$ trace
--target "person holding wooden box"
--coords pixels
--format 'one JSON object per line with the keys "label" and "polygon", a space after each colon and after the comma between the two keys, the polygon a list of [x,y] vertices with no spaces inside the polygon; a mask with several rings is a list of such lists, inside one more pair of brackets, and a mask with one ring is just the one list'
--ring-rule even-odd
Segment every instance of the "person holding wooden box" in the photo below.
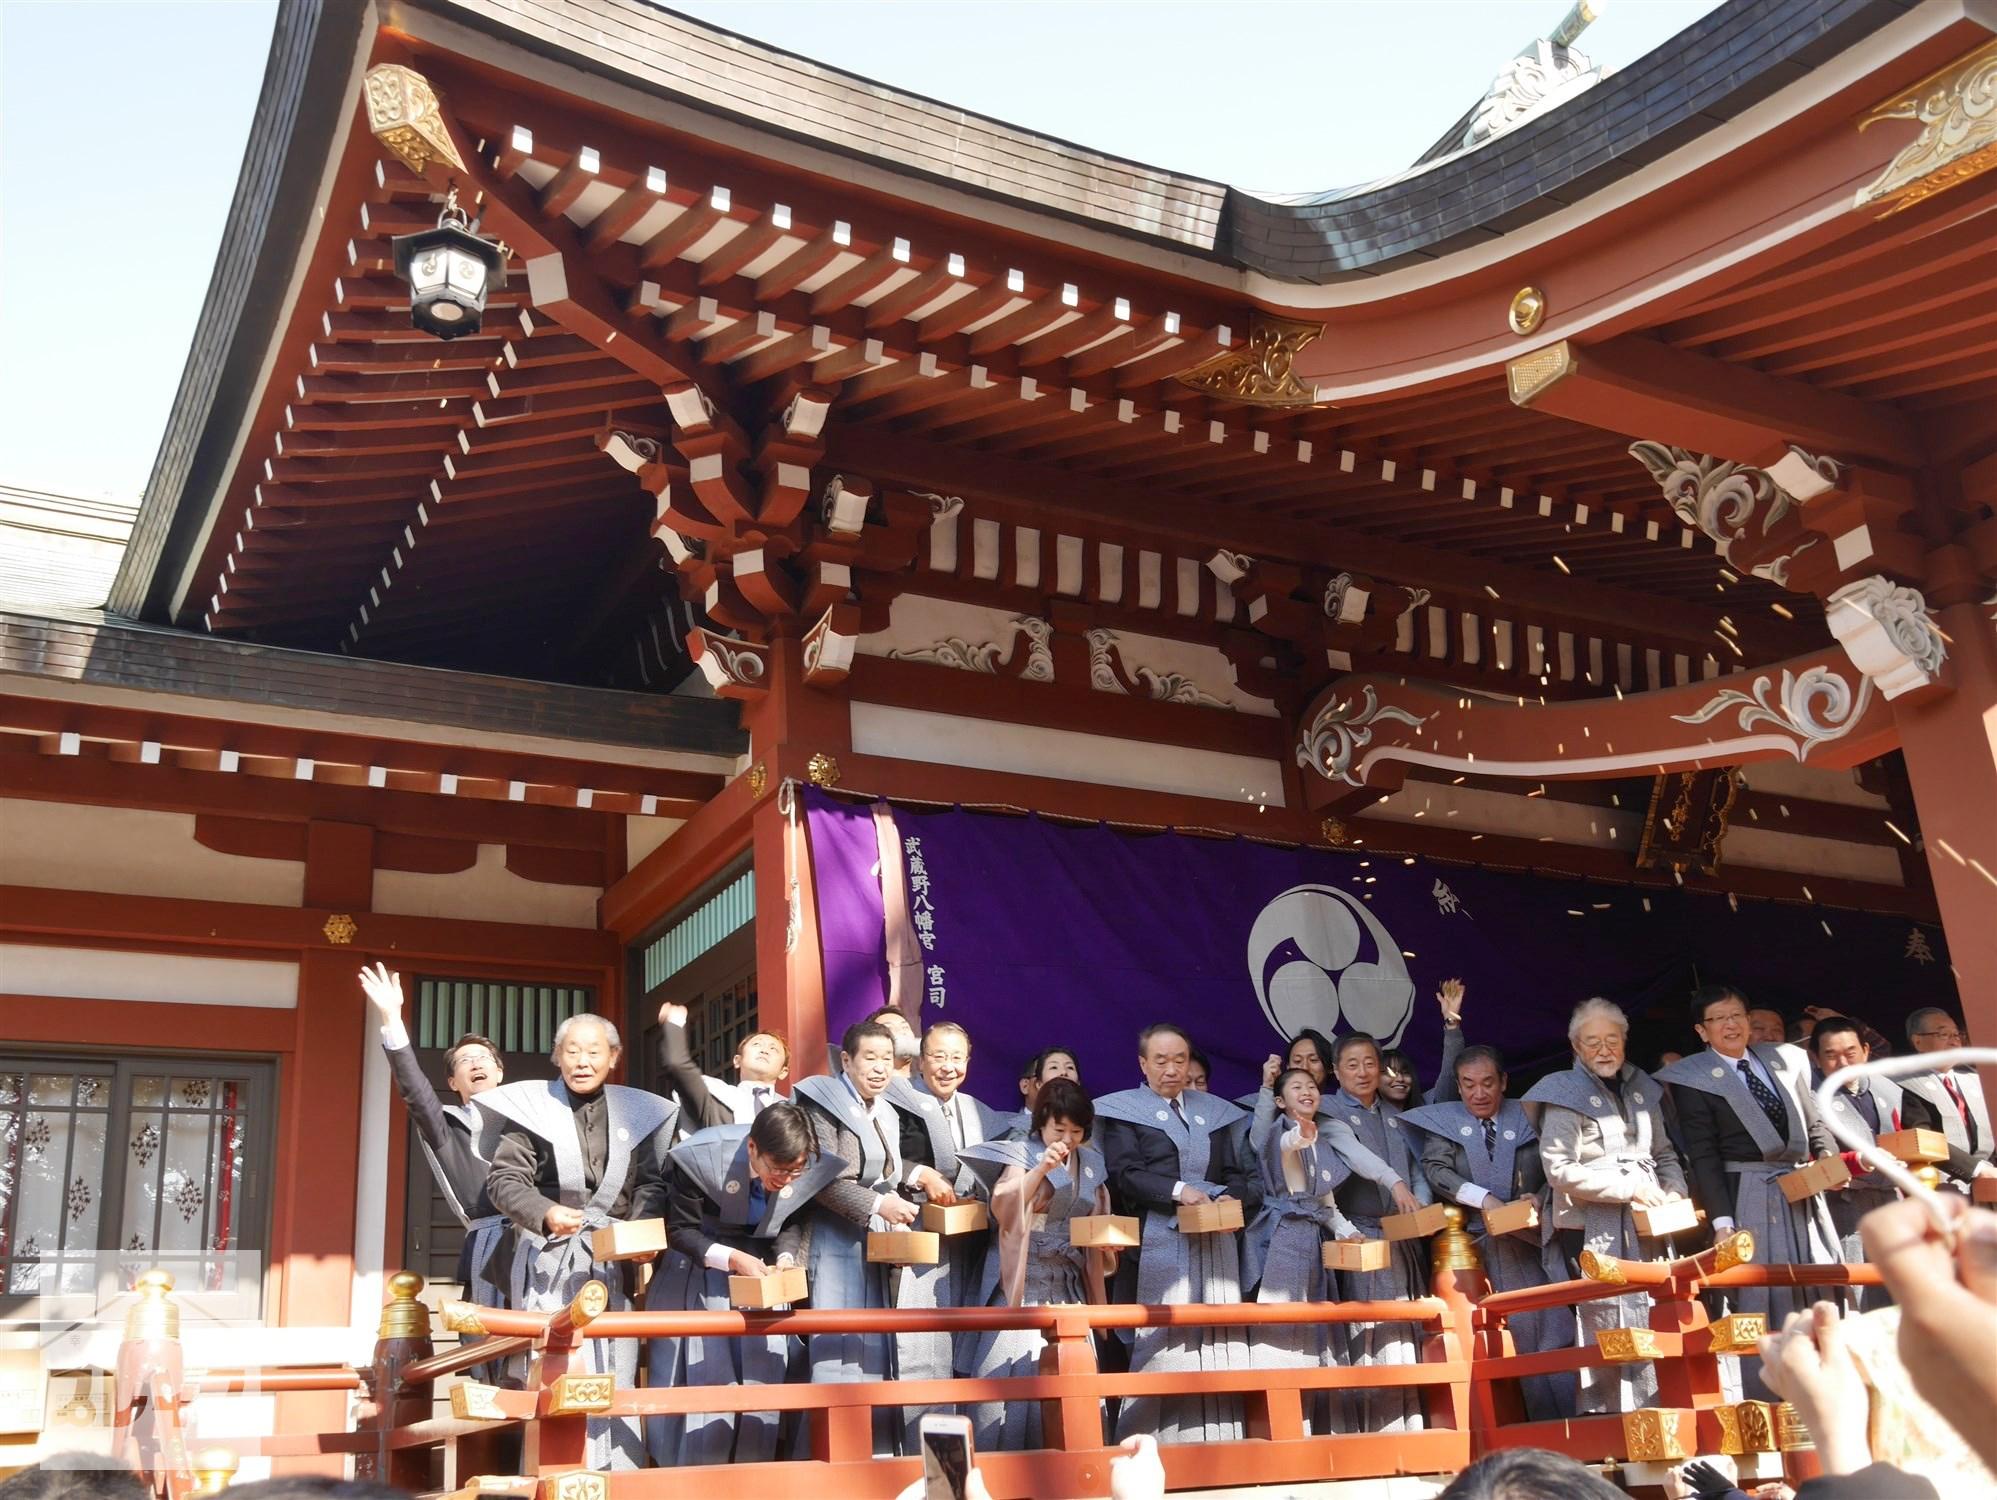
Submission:
{"label": "person holding wooden box", "polygon": [[[1584,1249],[1609,1257],[1639,1259],[1647,1255],[1631,1210],[1638,1206],[1662,1206],[1686,1197],[1684,1170],[1664,1128],[1661,1084],[1625,1060],[1629,1020],[1613,1002],[1594,997],[1575,1007],[1568,1030],[1574,1066],[1536,1082],[1521,1101],[1539,1134],[1540,1159],[1549,1185],[1553,1227],[1570,1265]],[[1582,1413],[1627,1412],[1654,1402],[1658,1390],[1653,1367],[1646,1362],[1589,1368],[1579,1372],[1577,1408]],[[1579,1342],[1590,1347],[1602,1329],[1648,1326],[1649,1299],[1642,1292],[1578,1304]]]}
{"label": "person holding wooden box", "polygon": [[[809,1210],[807,1267],[814,1308],[878,1309],[895,1305],[889,1267],[866,1258],[869,1230],[911,1229],[919,1218],[918,1196],[941,1202],[955,1201],[950,1184],[934,1167],[903,1158],[901,1115],[885,1096],[895,1076],[896,1035],[879,1022],[865,1021],[850,1027],[842,1040],[840,1073],[800,1079],[792,1094],[806,1110],[822,1153],[843,1162],[839,1174],[820,1189]],[[815,1334],[807,1340],[812,1383],[852,1383],[897,1378],[896,1345],[886,1334]],[[875,1451],[892,1456],[905,1436],[898,1414],[877,1408],[874,1425]]]}
{"label": "person holding wooden box", "polygon": [[[1503,1057],[1496,1048],[1475,1044],[1458,1052],[1446,1091],[1441,1080],[1435,1092],[1452,1096],[1402,1114],[1404,1123],[1423,1132],[1421,1161],[1428,1183],[1438,1200],[1458,1203],[1477,1214],[1483,1228],[1476,1243],[1492,1291],[1521,1290],[1564,1280],[1567,1273],[1554,1236],[1536,1130],[1522,1105],[1508,1097]],[[1573,1316],[1560,1308],[1514,1315],[1507,1321],[1517,1352],[1525,1355],[1573,1345]],[[1568,1374],[1529,1377],[1523,1384],[1528,1417],[1536,1422],[1574,1415],[1577,1382]]]}
{"label": "person holding wooden box", "polygon": [[[725,1311],[736,1304],[731,1294],[731,1278],[765,1278],[775,1269],[804,1263],[805,1209],[846,1163],[821,1151],[811,1124],[799,1106],[781,1101],[759,1112],[753,1124],[726,1124],[700,1130],[672,1149],[666,1196],[667,1248],[646,1292],[647,1311]],[[650,1339],[648,1346],[648,1384],[653,1386],[779,1384],[789,1379],[793,1340],[782,1335]],[[759,1461],[778,1457],[781,1420],[775,1413],[708,1413],[647,1419],[647,1445],[654,1463],[663,1466]]]}
{"label": "person holding wooden box", "polygon": [[[953,1021],[932,1024],[924,1034],[913,1087],[935,1101],[936,1110],[960,1161],[953,1186],[961,1199],[982,1195],[984,1184],[960,1154],[970,1147],[1013,1135],[1011,1118],[977,1100],[965,1089],[972,1057],[972,1042],[967,1030]],[[944,1247],[949,1259],[953,1305],[985,1306],[997,1292],[998,1268],[990,1259],[991,1233],[989,1228],[949,1234]],[[957,1339],[958,1368],[967,1368],[973,1341],[968,1335]]]}
{"label": "person holding wooden box", "polygon": [[[1717,1240],[1743,1227],[1755,1234],[1756,1260],[1772,1264],[1837,1264],[1839,1239],[1821,1191],[1790,1202],[1776,1180],[1815,1159],[1837,1155],[1836,1144],[1818,1117],[1805,1070],[1781,1046],[1750,1042],[1748,1003],[1737,989],[1716,983],[1699,988],[1691,998],[1691,1019],[1705,1049],[1663,1069],[1659,1079],[1672,1089],[1692,1178]],[[1808,1287],[1739,1288],[1727,1298],[1733,1312],[1762,1313],[1771,1329],[1811,1302],[1836,1295],[1832,1289]],[[1742,1358],[1743,1382],[1759,1388],[1758,1358]]]}
{"label": "person holding wooden box", "polygon": [[[663,1206],[665,1154],[673,1138],[678,1106],[648,1091],[608,1083],[622,1050],[617,1027],[604,1017],[584,1013],[565,1019],[555,1030],[551,1055],[560,1075],[557,1079],[503,1085],[479,1095],[481,1115],[499,1124],[487,1184],[492,1203],[514,1223],[508,1305],[521,1310],[551,1312],[564,1307],[593,1279],[606,1285],[611,1310],[630,1309],[630,1277],[626,1262],[596,1260],[592,1232],[611,1223],[653,1218]],[[587,1452],[592,1469],[640,1467],[645,1449],[636,1418],[590,1418]],[[639,1358],[635,1339],[584,1339],[579,1373],[612,1374],[621,1389],[636,1384]]]}
{"label": "person holding wooden box", "polygon": [[[1858,1223],[1870,1212],[1902,1196],[1883,1174],[1869,1171],[1855,1150],[1842,1154],[1853,1181],[1826,1196],[1833,1224],[1839,1235],[1841,1258],[1849,1265],[1866,1260]],[[1904,1097],[1899,1083],[1878,1075],[1850,1081],[1834,1097],[1832,1109],[1836,1116],[1870,1143],[1901,1128]],[[1818,1068],[1824,1076],[1868,1062],[1872,1052],[1857,1022],[1841,1016],[1825,1015],[1816,1020],[1811,1039]],[[1860,1306],[1866,1310],[1890,1304],[1890,1297],[1883,1286],[1859,1289]]]}
{"label": "person holding wooden box", "polygon": [[[1116,1264],[1117,1252],[1074,1245],[1070,1226],[1077,1220],[1111,1213],[1107,1166],[1102,1156],[1084,1144],[1094,1126],[1094,1106],[1078,1084],[1057,1078],[1039,1089],[1028,1140],[990,1141],[966,1146],[961,1160],[986,1185],[997,1226],[998,1288],[1008,1306],[1107,1302],[1106,1282]],[[1037,1375],[1044,1338],[1037,1330],[999,1330],[973,1335],[965,1369],[977,1379]],[[971,1408],[976,1446],[983,1450],[1043,1447],[1041,1405],[1036,1401],[982,1402]]]}
{"label": "person holding wooden box", "polygon": [[[1382,1219],[1392,1214],[1415,1212],[1431,1200],[1427,1182],[1420,1173],[1410,1132],[1403,1127],[1399,1110],[1381,1095],[1382,1059],[1378,1041],[1363,1032],[1338,1038],[1331,1061],[1338,1087],[1331,1100],[1331,1112],[1353,1130],[1362,1146],[1383,1159],[1401,1181],[1390,1189],[1354,1175],[1335,1189],[1339,1208],[1363,1238],[1382,1238]],[[1339,1273],[1343,1295],[1349,1300],[1397,1300],[1427,1296],[1429,1268],[1425,1244],[1417,1240],[1398,1241],[1388,1266],[1383,1270]],[[1405,1387],[1354,1392],[1347,1398],[1346,1431],[1377,1433],[1419,1430],[1424,1425],[1419,1392]],[[1412,1323],[1351,1324],[1346,1331],[1346,1362],[1356,1366],[1413,1364],[1418,1360],[1418,1334]]]}
{"label": "person holding wooden box", "polygon": [[[1944,1133],[1949,1149],[1947,1159],[1937,1164],[1947,1179],[1966,1188],[1976,1177],[1997,1177],[1997,1162],[1993,1162],[1993,1131],[1989,1108],[1976,1070],[1968,1066],[1945,1071],[1932,1071],[1902,1079],[1906,1127],[1936,1129]],[[1965,1046],[1968,1042],[1951,1014],[1937,1007],[1924,1007],[1913,1012],[1905,1022],[1909,1042],[1917,1052],[1935,1052]]]}
{"label": "person holding wooden box", "polygon": [[[1338,1209],[1334,1192],[1353,1172],[1321,1126],[1318,1082],[1304,1069],[1290,1069],[1276,1079],[1274,1093],[1283,1106],[1280,1127],[1266,1134],[1257,1158],[1263,1189],[1262,1209],[1244,1238],[1244,1281],[1258,1302],[1335,1301],[1338,1287],[1324,1263],[1323,1247],[1327,1239],[1357,1241],[1364,1237]],[[1328,1324],[1301,1324],[1260,1328],[1250,1346],[1251,1364],[1267,1368],[1320,1368],[1332,1358],[1334,1350]],[[1304,1406],[1310,1434],[1320,1436],[1338,1432],[1331,1392],[1312,1392]]]}
{"label": "person holding wooden box", "polygon": [[[1227,1128],[1244,1113],[1227,1100],[1187,1089],[1191,1045],[1182,1028],[1158,1023],[1139,1033],[1139,1061],[1146,1085],[1095,1100],[1101,1145],[1119,1211],[1142,1216],[1142,1243],[1133,1272],[1127,1257],[1118,1282],[1134,1281],[1129,1299],[1148,1305],[1240,1302],[1239,1249],[1234,1233],[1184,1234],[1179,1227],[1177,1209],[1231,1196],[1253,1210],[1260,1197],[1237,1158]],[[1144,1397],[1125,1400],[1119,1416],[1119,1434],[1153,1433],[1161,1443],[1235,1440],[1242,1436],[1242,1403],[1237,1396]],[[1185,1373],[1246,1368],[1248,1350],[1240,1328],[1142,1328],[1132,1340],[1131,1372]]]}

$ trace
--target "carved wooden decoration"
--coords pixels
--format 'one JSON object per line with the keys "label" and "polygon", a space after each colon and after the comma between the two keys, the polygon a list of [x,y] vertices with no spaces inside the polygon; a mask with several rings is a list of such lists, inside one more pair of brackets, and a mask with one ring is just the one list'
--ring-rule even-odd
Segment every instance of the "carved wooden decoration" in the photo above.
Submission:
{"label": "carved wooden decoration", "polygon": [[1858,191],[1853,207],[1883,204],[1883,218],[1997,167],[1997,41],[1992,41],[1868,112],[1857,123],[1861,132],[1884,120],[1911,119],[1921,124],[1919,135],[1895,156],[1882,175]]}
{"label": "carved wooden decoration", "polygon": [[1318,404],[1315,389],[1297,378],[1292,368],[1296,355],[1323,333],[1322,325],[1257,315],[1252,323],[1249,340],[1243,348],[1226,350],[1178,375],[1179,381],[1191,388],[1222,399],[1253,405],[1284,408],[1308,407]]}
{"label": "carved wooden decoration", "polygon": [[1722,858],[1722,846],[1739,789],[1739,773],[1734,767],[1673,772],[1656,777],[1636,859],[1637,869],[1668,868],[1681,875],[1691,868],[1708,877],[1715,874]]}

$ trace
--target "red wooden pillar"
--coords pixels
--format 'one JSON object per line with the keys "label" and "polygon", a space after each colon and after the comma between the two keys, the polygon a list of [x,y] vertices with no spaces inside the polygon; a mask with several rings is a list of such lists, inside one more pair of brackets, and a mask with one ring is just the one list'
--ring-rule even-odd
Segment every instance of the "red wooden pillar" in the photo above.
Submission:
{"label": "red wooden pillar", "polygon": [[[1968,1030],[1983,1045],[1997,1044],[1997,812],[1997,649],[1989,604],[1963,603],[1936,611],[1936,622],[1950,643],[1946,677],[1954,690],[1914,704],[1895,703],[1895,716]],[[1986,1089],[1997,1085],[1997,1079],[1986,1077]]]}

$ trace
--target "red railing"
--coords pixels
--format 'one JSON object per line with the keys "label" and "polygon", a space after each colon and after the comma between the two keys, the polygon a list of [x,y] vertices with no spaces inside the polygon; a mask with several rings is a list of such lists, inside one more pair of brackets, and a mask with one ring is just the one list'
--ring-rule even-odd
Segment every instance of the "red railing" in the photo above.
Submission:
{"label": "red railing", "polygon": [[[553,1315],[451,1305],[446,1324],[483,1340],[435,1354],[414,1275],[393,1276],[374,1360],[368,1368],[208,1372],[183,1380],[177,1342],[165,1334],[166,1289],[144,1286],[120,1359],[120,1438],[166,1500],[205,1493],[183,1441],[185,1404],[203,1394],[245,1390],[362,1393],[352,1430],[278,1435],[238,1445],[270,1458],[353,1456],[356,1472],[418,1490],[467,1485],[473,1475],[493,1474],[504,1434],[518,1434],[520,1495],[579,1497],[698,1496],[722,1484],[731,1500],[870,1500],[916,1477],[918,1461],[873,1458],[872,1419],[876,1408],[1032,1401],[1042,1403],[1044,1448],[979,1454],[994,1500],[1060,1500],[1108,1493],[1101,1403],[1110,1398],[1206,1394],[1238,1396],[1246,1419],[1243,1440],[1163,1449],[1169,1487],[1187,1489],[1453,1471],[1497,1447],[1543,1445],[1588,1461],[1672,1462],[1701,1452],[1784,1453],[1791,1472],[1807,1472],[1806,1435],[1784,1430],[1774,1409],[1723,1399],[1719,1355],[1750,1351],[1754,1329],[1737,1318],[1710,1325],[1699,1292],[1721,1287],[1877,1284],[1871,1267],[1754,1266],[1749,1235],[1673,1263],[1585,1259],[1586,1279],[1491,1295],[1459,1221],[1437,1238],[1434,1297],[1401,1302],[757,1312],[605,1312],[598,1284]],[[621,1389],[579,1367],[588,1338],[722,1337],[1034,1329],[1045,1339],[1038,1375],[990,1379]],[[1092,1335],[1115,1329],[1331,1325],[1408,1321],[1422,1330],[1419,1364],[1159,1374],[1102,1372]],[[809,1458],[589,1475],[581,1471],[589,1418],[747,1412],[798,1412],[808,1434]],[[1639,1413],[1526,1423],[1521,1380],[1635,1360],[1656,1366],[1659,1402]],[[1639,1291],[1650,1300],[1648,1324],[1602,1346],[1518,1355],[1506,1326],[1514,1315]],[[1309,1435],[1303,1414],[1311,1394],[1392,1388],[1421,1390],[1426,1429],[1406,1434]],[[432,1416],[438,1383],[497,1356],[531,1353],[529,1388],[515,1391],[463,1380],[451,1386],[453,1417]]]}

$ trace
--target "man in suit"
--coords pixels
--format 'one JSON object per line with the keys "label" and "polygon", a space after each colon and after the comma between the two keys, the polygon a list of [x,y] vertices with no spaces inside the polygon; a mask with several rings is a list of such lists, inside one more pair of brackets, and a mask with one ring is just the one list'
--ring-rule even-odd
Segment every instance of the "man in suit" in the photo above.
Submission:
{"label": "man in suit", "polygon": [[[1239,1302],[1242,1298],[1238,1237],[1235,1232],[1180,1233],[1177,1209],[1232,1196],[1243,1203],[1244,1217],[1253,1217],[1261,1196],[1235,1152],[1228,1126],[1245,1112],[1227,1100],[1188,1089],[1192,1044],[1179,1027],[1159,1023],[1140,1033],[1138,1062],[1146,1084],[1095,1100],[1100,1142],[1119,1212],[1142,1216],[1141,1252],[1135,1257],[1134,1292],[1121,1298],[1149,1305]],[[1151,1432],[1162,1442],[1225,1441],[1242,1435],[1242,1411],[1239,1397],[1144,1397],[1125,1400],[1119,1418],[1119,1433]],[[1132,1344],[1131,1372],[1177,1373],[1246,1368],[1248,1352],[1240,1329],[1138,1329]],[[1120,1268],[1119,1285],[1127,1287],[1132,1274]]]}
{"label": "man in suit", "polygon": [[[1884,1175],[1869,1172],[1855,1150],[1847,1150],[1842,1158],[1853,1175],[1852,1182],[1828,1195],[1828,1206],[1840,1240],[1840,1254],[1848,1265],[1866,1260],[1858,1225],[1867,1213],[1901,1196]],[[1832,1102],[1833,1118],[1871,1145],[1879,1136],[1902,1128],[1903,1091],[1892,1079],[1858,1078],[1843,1085]],[[1870,1050],[1856,1022],[1833,1014],[1816,1021],[1811,1040],[1818,1069],[1825,1078],[1845,1068],[1859,1066],[1870,1060]],[[1885,1306],[1889,1301],[1883,1287],[1867,1287],[1860,1294],[1860,1307]]]}
{"label": "man in suit", "polygon": [[[1949,1156],[1939,1167],[1948,1178],[1966,1187],[1974,1176],[1997,1176],[1997,1164],[1992,1164],[1993,1138],[1990,1113],[1978,1075],[1973,1068],[1963,1067],[1940,1072],[1934,1071],[1902,1079],[1905,1127],[1941,1130],[1947,1139]],[[1933,1053],[1965,1046],[1968,1041],[1950,1013],[1937,1007],[1923,1007],[1909,1015],[1906,1025],[1908,1039],[1916,1052]]]}
{"label": "man in suit", "polygon": [[494,1044],[487,1037],[467,1032],[445,1052],[446,1085],[460,1102],[444,1106],[416,1059],[404,1019],[404,994],[399,975],[380,963],[360,971],[363,990],[378,1015],[381,1043],[429,1168],[450,1209],[466,1230],[456,1272],[468,1300],[487,1306],[504,1306],[505,1298],[496,1281],[484,1274],[505,1228],[505,1218],[494,1209],[487,1191],[489,1164],[481,1154],[483,1123],[474,1099],[503,1082],[504,1072]]}
{"label": "man in suit", "polygon": [[719,1124],[751,1124],[763,1108],[783,1098],[776,1086],[789,1075],[788,1044],[773,1032],[755,1032],[745,1039],[732,1060],[739,1082],[733,1084],[701,1073],[691,1054],[686,1031],[687,1007],[669,1001],[660,1007],[659,1062],[670,1091],[679,1098],[682,1127],[687,1133]]}
{"label": "man in suit", "polygon": [[[1817,1115],[1808,1087],[1807,1066],[1799,1066],[1783,1045],[1751,1043],[1747,1001],[1737,989],[1709,984],[1694,993],[1689,1013],[1705,1049],[1661,1070],[1658,1078],[1672,1088],[1695,1192],[1705,1208],[1716,1239],[1743,1228],[1755,1234],[1757,1260],[1765,1263],[1837,1264],[1837,1234],[1821,1193],[1790,1204],[1775,1179],[1812,1159],[1835,1154],[1834,1142]],[[1747,1288],[1733,1297],[1739,1311],[1764,1313],[1771,1328],[1802,1306],[1831,1294],[1818,1288]],[[1743,1376],[1758,1381],[1757,1361],[1743,1361]]]}

